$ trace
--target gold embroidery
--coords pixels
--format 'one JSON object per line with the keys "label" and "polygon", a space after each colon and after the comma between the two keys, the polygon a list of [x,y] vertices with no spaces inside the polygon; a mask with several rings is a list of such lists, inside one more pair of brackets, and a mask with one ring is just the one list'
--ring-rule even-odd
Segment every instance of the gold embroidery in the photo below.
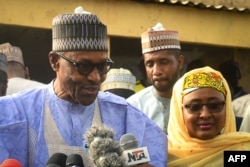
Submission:
{"label": "gold embroidery", "polygon": [[184,86],[183,90],[185,90],[191,88],[204,88],[206,87],[213,88],[221,92],[226,96],[226,90],[221,77],[215,73],[211,72],[209,73],[203,73],[193,74],[189,76],[186,77],[184,82]]}

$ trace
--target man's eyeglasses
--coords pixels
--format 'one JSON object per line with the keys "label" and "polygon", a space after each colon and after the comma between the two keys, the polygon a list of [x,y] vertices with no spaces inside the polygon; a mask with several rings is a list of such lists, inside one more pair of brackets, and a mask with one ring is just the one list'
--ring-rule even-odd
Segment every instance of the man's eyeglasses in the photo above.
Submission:
{"label": "man's eyeglasses", "polygon": [[192,114],[197,113],[198,113],[202,110],[203,106],[206,106],[209,111],[213,113],[221,112],[222,111],[225,104],[225,102],[212,102],[214,103],[200,104],[187,104],[183,106],[188,110],[188,112]]}
{"label": "man's eyeglasses", "polygon": [[113,63],[113,61],[109,58],[105,61],[101,63],[95,63],[97,64],[86,62],[82,63],[76,62],[66,57],[60,53],[56,52],[54,52],[62,58],[69,62],[70,63],[74,66],[76,66],[78,71],[81,75],[87,75],[92,72],[95,67],[96,67],[100,75],[101,74],[105,74],[110,70]]}

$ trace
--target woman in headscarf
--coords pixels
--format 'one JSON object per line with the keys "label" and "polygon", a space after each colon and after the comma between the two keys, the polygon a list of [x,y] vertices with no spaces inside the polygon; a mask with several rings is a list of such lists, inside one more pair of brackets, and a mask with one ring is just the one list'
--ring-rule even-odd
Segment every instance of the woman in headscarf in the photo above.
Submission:
{"label": "woman in headscarf", "polygon": [[230,90],[226,81],[221,74],[221,73],[209,67],[202,67],[188,72],[176,82],[173,89],[173,93],[171,101],[170,116],[168,127],[168,167],[175,166],[190,166],[194,167],[203,166],[214,166],[219,167],[223,166],[224,158],[223,158],[225,150],[250,150],[250,133],[236,132],[235,119],[234,113],[232,109]]}

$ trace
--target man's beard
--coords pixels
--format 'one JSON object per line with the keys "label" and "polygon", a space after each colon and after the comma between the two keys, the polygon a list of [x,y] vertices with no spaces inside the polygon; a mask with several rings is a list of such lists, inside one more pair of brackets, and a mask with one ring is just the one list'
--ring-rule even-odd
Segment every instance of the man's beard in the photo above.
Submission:
{"label": "man's beard", "polygon": [[153,81],[153,85],[156,90],[160,92],[163,92],[172,91],[174,85],[178,79],[179,78],[179,74],[177,71],[174,75],[173,74],[171,79],[167,77],[168,78],[164,78],[164,79],[160,81],[164,81],[163,80],[167,83],[163,86],[164,85],[157,86],[159,85],[155,84],[155,81]]}

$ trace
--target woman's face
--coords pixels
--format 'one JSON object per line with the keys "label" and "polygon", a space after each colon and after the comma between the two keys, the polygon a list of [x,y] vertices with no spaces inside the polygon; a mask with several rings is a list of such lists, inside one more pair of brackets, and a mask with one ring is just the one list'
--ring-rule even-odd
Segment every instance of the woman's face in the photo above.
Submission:
{"label": "woman's face", "polygon": [[212,88],[202,88],[191,92],[187,94],[183,97],[183,104],[182,108],[183,112],[183,118],[190,137],[196,138],[204,140],[213,138],[217,135],[219,135],[224,126],[226,113],[225,110],[225,99],[224,95],[220,92]]}

